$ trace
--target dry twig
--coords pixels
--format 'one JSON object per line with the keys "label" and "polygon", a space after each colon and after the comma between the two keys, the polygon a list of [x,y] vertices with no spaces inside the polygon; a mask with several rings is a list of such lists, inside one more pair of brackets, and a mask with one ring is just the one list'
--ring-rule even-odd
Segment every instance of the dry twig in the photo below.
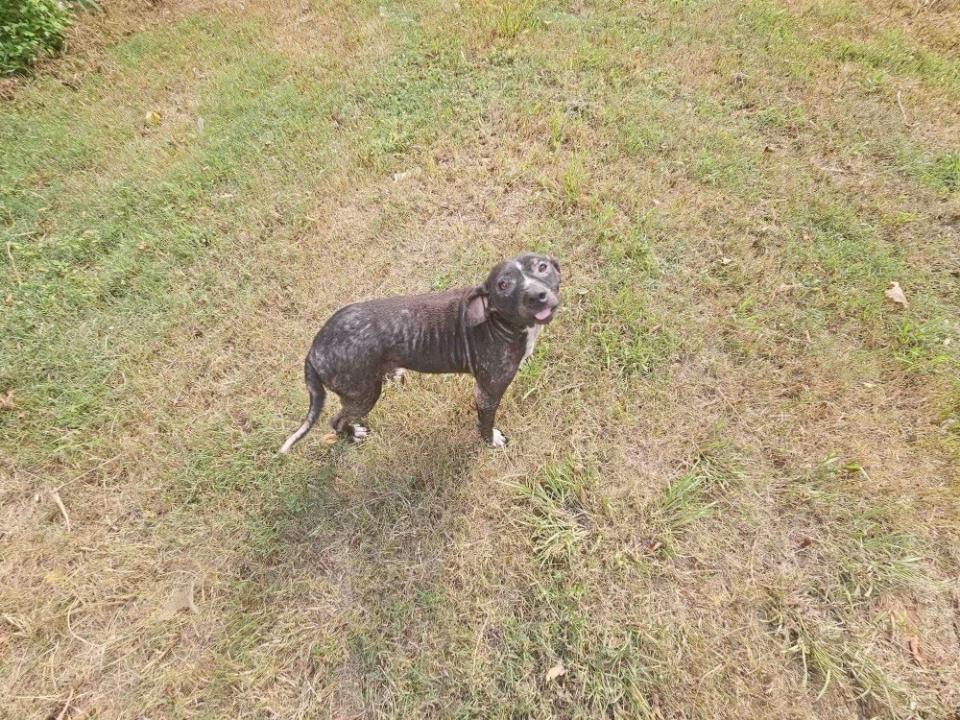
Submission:
{"label": "dry twig", "polygon": [[49,493],[59,509],[64,519],[68,533],[72,530],[71,522],[68,513],[57,489],[51,489]]}

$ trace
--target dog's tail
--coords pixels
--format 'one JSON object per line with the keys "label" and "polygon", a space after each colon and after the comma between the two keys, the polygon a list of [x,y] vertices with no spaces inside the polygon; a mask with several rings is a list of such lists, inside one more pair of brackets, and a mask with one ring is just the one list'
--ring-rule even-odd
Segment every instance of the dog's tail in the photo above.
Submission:
{"label": "dog's tail", "polygon": [[310,404],[305,419],[298,429],[286,439],[279,451],[280,454],[287,454],[295,443],[308,433],[316,421],[323,407],[326,395],[325,389],[318,374],[311,364],[309,354],[305,361],[304,370],[305,380],[310,399]]}

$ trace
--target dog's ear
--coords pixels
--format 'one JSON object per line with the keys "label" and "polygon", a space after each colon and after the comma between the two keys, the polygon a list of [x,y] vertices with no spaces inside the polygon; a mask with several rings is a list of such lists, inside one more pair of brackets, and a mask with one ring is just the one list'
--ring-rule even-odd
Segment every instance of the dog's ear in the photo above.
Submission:
{"label": "dog's ear", "polygon": [[558,273],[560,272],[560,266],[558,262],[555,258],[551,256],[549,259],[550,262]]}
{"label": "dog's ear", "polygon": [[467,326],[475,326],[484,322],[487,318],[488,313],[487,298],[486,299],[487,292],[484,286],[481,285],[474,289],[467,298],[466,317]]}

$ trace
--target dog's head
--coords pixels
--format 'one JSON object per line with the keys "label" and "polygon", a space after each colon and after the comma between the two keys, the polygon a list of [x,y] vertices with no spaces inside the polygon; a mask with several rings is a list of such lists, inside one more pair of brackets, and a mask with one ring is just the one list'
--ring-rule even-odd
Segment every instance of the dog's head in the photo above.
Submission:
{"label": "dog's head", "polygon": [[560,269],[555,258],[534,253],[525,253],[514,258],[500,263],[492,269],[486,281],[477,288],[476,294],[470,301],[468,307],[468,321],[473,325],[483,322],[491,313],[495,313],[512,325],[527,327],[550,322],[559,303]]}

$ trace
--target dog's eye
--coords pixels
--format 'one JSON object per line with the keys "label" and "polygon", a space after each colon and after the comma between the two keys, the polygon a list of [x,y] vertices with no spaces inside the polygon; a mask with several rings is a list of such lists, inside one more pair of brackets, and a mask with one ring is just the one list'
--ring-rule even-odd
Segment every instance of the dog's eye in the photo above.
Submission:
{"label": "dog's eye", "polygon": [[546,272],[547,268],[547,264],[545,262],[541,262],[538,267],[538,271],[542,273],[542,272]]}

